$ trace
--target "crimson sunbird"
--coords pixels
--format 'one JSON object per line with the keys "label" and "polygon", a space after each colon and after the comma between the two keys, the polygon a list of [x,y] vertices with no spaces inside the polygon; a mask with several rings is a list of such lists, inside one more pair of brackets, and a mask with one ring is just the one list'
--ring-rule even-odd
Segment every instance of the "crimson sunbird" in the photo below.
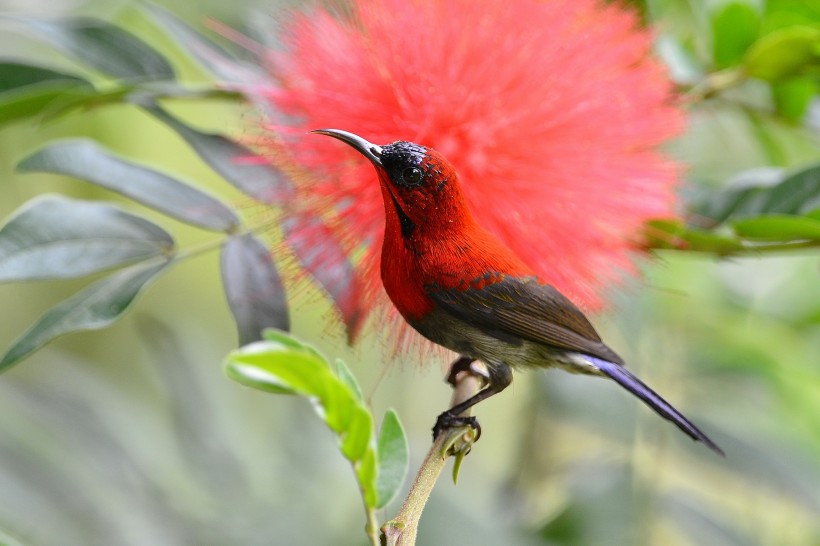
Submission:
{"label": "crimson sunbird", "polygon": [[387,217],[381,257],[381,277],[387,294],[403,318],[422,336],[461,355],[454,363],[449,377],[480,359],[487,368],[486,386],[476,394],[439,415],[433,430],[434,439],[443,429],[467,423],[480,431],[476,417],[459,415],[477,403],[504,390],[512,382],[512,369],[557,367],[573,373],[609,377],[695,440],[723,456],[723,452],[712,440],[668,402],[625,368],[623,359],[604,343],[587,318],[570,300],[535,274],[515,253],[479,224],[465,201],[455,168],[437,151],[411,142],[397,141],[380,147],[351,132],[334,129],[312,131],[335,138],[354,148],[376,167]]}

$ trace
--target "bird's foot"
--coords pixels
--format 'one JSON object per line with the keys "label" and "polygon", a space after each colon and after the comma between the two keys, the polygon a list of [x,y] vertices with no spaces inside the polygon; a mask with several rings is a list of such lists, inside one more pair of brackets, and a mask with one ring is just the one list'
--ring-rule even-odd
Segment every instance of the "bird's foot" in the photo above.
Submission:
{"label": "bird's foot", "polygon": [[477,441],[481,435],[481,426],[475,416],[460,416],[452,414],[449,410],[439,415],[433,428],[433,440],[435,441],[442,432],[457,427],[464,426],[468,426],[472,428],[476,431],[476,438],[472,441]]}

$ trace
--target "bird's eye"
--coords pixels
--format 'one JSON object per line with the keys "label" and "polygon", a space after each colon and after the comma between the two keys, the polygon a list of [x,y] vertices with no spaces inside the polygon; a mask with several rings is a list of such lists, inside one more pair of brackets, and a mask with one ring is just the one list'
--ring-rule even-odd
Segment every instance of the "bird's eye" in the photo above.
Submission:
{"label": "bird's eye", "polygon": [[422,179],[423,174],[421,170],[417,167],[407,167],[402,172],[402,178],[406,185],[414,186],[420,184]]}

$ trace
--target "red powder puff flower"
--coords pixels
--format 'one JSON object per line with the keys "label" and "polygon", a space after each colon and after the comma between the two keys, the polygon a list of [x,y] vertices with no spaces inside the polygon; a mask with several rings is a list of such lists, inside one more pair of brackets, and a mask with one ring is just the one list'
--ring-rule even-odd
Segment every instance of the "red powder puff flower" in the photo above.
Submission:
{"label": "red powder puff flower", "polygon": [[352,131],[379,145],[405,139],[439,150],[457,167],[469,204],[479,221],[511,247],[542,276],[583,307],[599,307],[603,285],[633,268],[632,257],[635,234],[646,219],[673,215],[677,167],[657,151],[658,146],[681,130],[682,113],[672,100],[671,86],[662,65],[649,56],[652,35],[639,27],[636,15],[625,8],[595,0],[354,0],[353,16],[343,18],[320,9],[295,16],[283,27],[284,52],[271,53],[265,62],[276,83],[260,91],[277,115],[268,119],[265,128],[277,134],[269,144],[271,157],[281,157],[282,151],[312,174],[300,188],[303,200],[330,221],[331,230],[357,259],[366,278],[365,309],[372,308],[381,291],[378,264],[384,218],[379,186],[372,166],[357,153],[329,139],[305,135],[311,129],[334,128]]}

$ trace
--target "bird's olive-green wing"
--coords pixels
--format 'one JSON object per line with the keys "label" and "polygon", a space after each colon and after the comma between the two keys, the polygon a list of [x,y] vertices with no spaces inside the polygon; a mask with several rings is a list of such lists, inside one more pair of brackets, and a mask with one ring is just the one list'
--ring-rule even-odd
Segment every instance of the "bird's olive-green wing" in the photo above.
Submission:
{"label": "bird's olive-green wing", "polygon": [[622,359],[604,343],[584,314],[567,298],[553,287],[539,282],[534,278],[518,278],[506,276],[503,280],[480,288],[456,289],[442,289],[434,286],[428,287],[428,295],[444,310],[459,319],[481,328],[500,339],[508,340],[519,338],[541,343],[559,349],[587,354],[618,364],[623,364]]}

